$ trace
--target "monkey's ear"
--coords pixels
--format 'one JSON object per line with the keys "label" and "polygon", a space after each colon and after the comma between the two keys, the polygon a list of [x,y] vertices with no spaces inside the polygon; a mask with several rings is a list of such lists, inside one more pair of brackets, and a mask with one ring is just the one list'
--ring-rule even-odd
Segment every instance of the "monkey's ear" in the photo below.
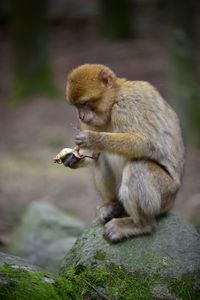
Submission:
{"label": "monkey's ear", "polygon": [[111,88],[113,85],[113,80],[112,76],[105,71],[101,70],[99,74],[99,78],[100,80],[104,85],[105,86],[108,88]]}

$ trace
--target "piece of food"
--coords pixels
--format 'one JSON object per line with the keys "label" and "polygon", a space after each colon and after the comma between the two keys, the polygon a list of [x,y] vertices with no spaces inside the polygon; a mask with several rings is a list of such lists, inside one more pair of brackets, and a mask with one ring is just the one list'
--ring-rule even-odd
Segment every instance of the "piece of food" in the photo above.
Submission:
{"label": "piece of food", "polygon": [[55,163],[62,164],[64,159],[68,156],[72,154],[73,153],[73,149],[69,148],[65,148],[61,150],[53,159]]}
{"label": "piece of food", "polygon": [[61,150],[61,152],[56,155],[53,159],[55,163],[61,164],[68,165],[68,162],[74,160],[75,158],[75,160],[79,159],[78,160],[86,158],[97,159],[99,154],[93,153],[91,155],[81,154],[80,152],[80,148],[76,146],[74,149],[69,148],[65,148]]}

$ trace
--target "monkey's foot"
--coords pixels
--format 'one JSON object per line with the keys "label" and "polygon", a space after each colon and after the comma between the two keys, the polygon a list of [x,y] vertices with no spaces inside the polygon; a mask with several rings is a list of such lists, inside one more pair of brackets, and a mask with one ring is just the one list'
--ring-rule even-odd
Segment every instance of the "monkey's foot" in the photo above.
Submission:
{"label": "monkey's foot", "polygon": [[105,224],[104,236],[110,241],[114,243],[122,240],[131,236],[146,234],[151,232],[152,228],[151,224],[147,224],[143,226],[138,224],[135,224],[132,218],[130,217],[126,217],[124,218],[113,218],[112,220]]}
{"label": "monkey's foot", "polygon": [[112,219],[118,217],[120,217],[124,211],[123,207],[118,201],[112,202],[103,206],[97,208],[97,212],[99,216],[99,219],[102,224],[104,224],[111,220]]}

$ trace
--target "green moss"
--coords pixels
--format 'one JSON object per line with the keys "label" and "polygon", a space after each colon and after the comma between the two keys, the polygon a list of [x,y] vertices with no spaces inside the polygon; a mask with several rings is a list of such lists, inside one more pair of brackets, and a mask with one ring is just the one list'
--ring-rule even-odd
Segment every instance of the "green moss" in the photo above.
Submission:
{"label": "green moss", "polygon": [[119,266],[111,265],[106,267],[94,265],[92,266],[88,266],[78,265],[78,266],[70,268],[65,275],[65,279],[71,283],[71,295],[72,299],[82,299],[83,295],[86,296],[86,295],[92,299],[105,299],[132,300],[134,294],[134,299],[144,299],[149,300],[157,298],[154,293],[154,287],[159,285],[164,286],[168,283],[167,295],[180,297],[180,299],[200,299],[197,289],[194,288],[194,283],[190,278],[178,280],[175,279],[169,282],[159,276],[148,276],[148,274],[138,273],[129,273]]}
{"label": "green moss", "polygon": [[89,266],[80,265],[69,268],[65,275],[61,275],[57,278],[53,277],[47,273],[32,270],[28,267],[15,267],[5,264],[0,267],[0,300],[45,300],[49,299],[60,300],[66,300],[71,299],[75,300],[86,299],[98,300],[103,299],[132,300],[134,294],[134,299],[150,300],[159,298],[159,292],[154,293],[156,287],[164,287],[162,291],[166,291],[167,295],[175,296],[182,300],[191,299],[195,300],[200,299],[199,292],[199,286],[194,284],[194,277],[186,276],[180,279],[166,280],[157,275],[151,276],[142,272],[129,273],[122,267],[111,264],[104,266],[100,266],[96,264]]}
{"label": "green moss", "polygon": [[15,268],[5,264],[2,266],[0,266],[0,299],[4,300],[23,300],[27,299],[32,300],[43,300],[48,299],[60,300],[62,299],[54,286],[54,279],[45,273],[37,272],[33,272],[25,268]]}
{"label": "green moss", "polygon": [[134,274],[127,274],[127,272],[121,268],[112,265],[108,268],[101,267],[97,266],[87,267],[78,265],[80,266],[70,268],[64,277],[74,283],[75,290],[72,290],[72,299],[81,299],[82,294],[89,296],[93,299],[121,299],[132,300],[134,294],[134,299],[153,299],[150,288],[154,281],[146,278],[148,277]]}
{"label": "green moss", "polygon": [[100,251],[96,251],[96,253],[94,255],[94,259],[98,260],[103,261],[106,259],[106,255],[105,252],[98,250]]}
{"label": "green moss", "polygon": [[0,298],[3,299],[23,300],[24,299],[36,299],[40,300],[44,299],[56,299],[54,300],[60,299],[51,283],[48,282],[48,277],[44,278],[44,275],[39,272],[30,272],[24,269],[14,268],[10,266],[5,264],[4,266],[0,267],[0,283],[1,281],[0,290]]}
{"label": "green moss", "polygon": [[187,300],[190,299],[195,300],[199,300],[200,298],[200,281],[199,276],[196,277],[196,281],[194,278],[194,275],[192,279],[189,275],[185,275],[180,279],[174,279],[172,282],[172,279],[169,283],[169,287],[172,292],[178,297],[183,300]]}

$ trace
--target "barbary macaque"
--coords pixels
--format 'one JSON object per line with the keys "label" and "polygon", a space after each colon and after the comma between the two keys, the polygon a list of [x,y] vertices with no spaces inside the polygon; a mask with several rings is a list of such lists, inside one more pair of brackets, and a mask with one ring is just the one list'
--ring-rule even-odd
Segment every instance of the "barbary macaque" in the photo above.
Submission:
{"label": "barbary macaque", "polygon": [[79,167],[90,166],[93,173],[96,188],[103,200],[103,205],[99,210],[99,218],[104,227],[105,237],[112,242],[117,242],[127,237],[144,234],[151,233],[157,217],[169,211],[174,203],[175,197],[180,186],[184,167],[184,147],[178,118],[176,114],[155,88],[147,82],[139,81],[130,81],[126,79],[117,77],[114,72],[104,65],[92,64],[84,64],[69,72],[66,89],[67,101],[76,107],[79,117],[81,130],[75,138],[76,148],[69,151],[66,155],[62,152],[58,154],[57,160],[74,169]]}

